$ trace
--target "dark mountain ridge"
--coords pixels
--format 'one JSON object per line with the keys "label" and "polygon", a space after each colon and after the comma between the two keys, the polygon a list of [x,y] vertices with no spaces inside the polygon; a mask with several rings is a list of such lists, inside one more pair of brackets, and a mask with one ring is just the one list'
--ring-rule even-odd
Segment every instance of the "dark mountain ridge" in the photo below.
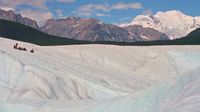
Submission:
{"label": "dark mountain ridge", "polygon": [[47,34],[33,28],[20,23],[15,22],[6,20],[0,20],[0,36],[2,37],[11,39],[21,41],[30,43],[44,46],[55,45],[65,45],[78,44],[82,44],[87,43],[89,42],[83,41],[74,40],[72,39],[62,38],[50,35]]}

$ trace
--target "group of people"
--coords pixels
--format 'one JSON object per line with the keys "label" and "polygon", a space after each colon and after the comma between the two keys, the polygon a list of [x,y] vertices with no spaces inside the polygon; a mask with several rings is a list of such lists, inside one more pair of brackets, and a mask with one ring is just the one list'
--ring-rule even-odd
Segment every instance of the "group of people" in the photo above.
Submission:
{"label": "group of people", "polygon": [[[20,47],[17,42],[14,46],[14,49],[22,50],[23,51],[27,51],[27,49],[23,47]],[[30,52],[33,53],[34,53],[34,49],[31,49]]]}

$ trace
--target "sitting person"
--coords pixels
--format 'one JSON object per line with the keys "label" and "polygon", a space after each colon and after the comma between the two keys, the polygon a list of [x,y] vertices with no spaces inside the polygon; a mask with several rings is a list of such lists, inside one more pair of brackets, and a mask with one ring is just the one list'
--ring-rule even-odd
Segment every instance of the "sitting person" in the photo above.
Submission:
{"label": "sitting person", "polygon": [[33,49],[29,52],[34,53],[34,49]]}
{"label": "sitting person", "polygon": [[22,48],[20,47],[17,49],[22,50]]}

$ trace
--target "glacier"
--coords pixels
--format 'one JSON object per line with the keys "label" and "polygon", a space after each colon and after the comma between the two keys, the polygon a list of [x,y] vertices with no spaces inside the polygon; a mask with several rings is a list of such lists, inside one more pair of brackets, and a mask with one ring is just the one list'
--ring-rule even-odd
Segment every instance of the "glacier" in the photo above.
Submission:
{"label": "glacier", "polygon": [[[97,45],[81,45],[59,46],[39,46],[7,39],[0,38],[0,108],[0,112],[170,112],[200,112],[200,52],[200,46],[152,46],[148,47],[132,46]],[[13,49],[13,45],[17,42],[21,46],[25,47],[29,50],[33,48],[35,53],[26,52]]]}

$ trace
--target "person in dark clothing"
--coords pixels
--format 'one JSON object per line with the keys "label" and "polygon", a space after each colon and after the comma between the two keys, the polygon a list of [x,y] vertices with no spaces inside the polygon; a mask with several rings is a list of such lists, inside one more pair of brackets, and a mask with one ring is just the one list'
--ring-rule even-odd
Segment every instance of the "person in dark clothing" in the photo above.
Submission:
{"label": "person in dark clothing", "polygon": [[34,53],[34,49],[33,49],[29,52]]}
{"label": "person in dark clothing", "polygon": [[17,49],[22,50],[22,48],[20,47]]}
{"label": "person in dark clothing", "polygon": [[15,49],[18,49],[18,44],[17,42],[14,46]]}
{"label": "person in dark clothing", "polygon": [[[14,46],[14,49],[23,50],[21,51],[26,51],[28,50],[24,47],[22,47],[18,46],[18,44],[17,42]],[[34,50],[32,48],[31,53],[34,53]]]}
{"label": "person in dark clothing", "polygon": [[16,48],[18,48],[18,43],[16,43]]}

